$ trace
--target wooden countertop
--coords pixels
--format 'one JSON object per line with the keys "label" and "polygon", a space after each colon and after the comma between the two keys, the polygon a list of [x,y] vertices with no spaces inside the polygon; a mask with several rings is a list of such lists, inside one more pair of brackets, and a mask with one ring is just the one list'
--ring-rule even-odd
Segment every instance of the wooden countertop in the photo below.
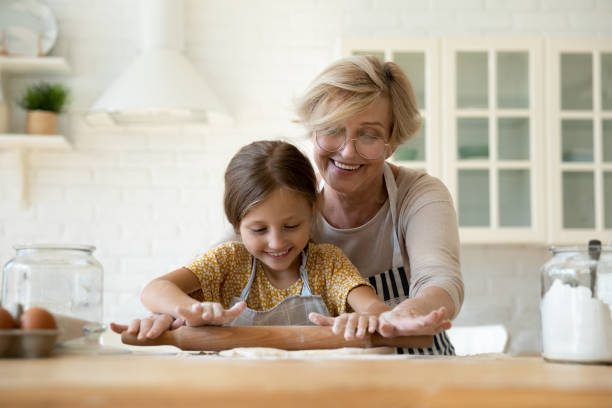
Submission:
{"label": "wooden countertop", "polygon": [[466,357],[424,357],[384,356],[374,359],[261,360],[188,355],[187,353],[161,355],[128,354],[100,356],[62,355],[44,359],[0,359],[0,407],[144,406],[148,408],[177,406],[268,407],[274,406],[299,407],[375,406],[406,407],[612,407],[612,366],[548,363],[537,357],[480,356]]}

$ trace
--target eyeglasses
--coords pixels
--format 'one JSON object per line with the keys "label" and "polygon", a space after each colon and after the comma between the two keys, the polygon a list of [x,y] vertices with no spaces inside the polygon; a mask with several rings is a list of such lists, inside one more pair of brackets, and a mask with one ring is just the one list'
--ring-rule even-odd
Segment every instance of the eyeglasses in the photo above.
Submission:
{"label": "eyeglasses", "polygon": [[[373,160],[378,159],[383,156],[389,143],[385,143],[383,138],[374,134],[372,130],[366,129],[357,133],[357,137],[350,139],[354,144],[355,149],[360,156],[369,160]],[[315,130],[315,139],[318,146],[323,150],[330,153],[339,151],[343,149],[349,139],[346,133],[346,129],[334,128],[327,128]]]}

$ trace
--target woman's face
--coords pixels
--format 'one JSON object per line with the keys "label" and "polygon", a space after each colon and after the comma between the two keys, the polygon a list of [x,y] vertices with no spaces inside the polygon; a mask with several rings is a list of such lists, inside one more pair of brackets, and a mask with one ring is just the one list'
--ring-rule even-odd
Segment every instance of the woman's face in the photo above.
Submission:
{"label": "woman's face", "polygon": [[312,140],[314,147],[314,159],[317,167],[327,186],[338,192],[347,194],[356,193],[374,194],[373,189],[377,189],[383,173],[384,160],[392,154],[392,146],[388,146],[384,154],[376,159],[367,159],[361,156],[355,149],[355,143],[350,140],[364,134],[374,134],[384,139],[385,143],[389,143],[391,128],[391,110],[390,103],[387,97],[380,97],[370,108],[349,118],[339,126],[345,133],[348,140],[342,148],[335,152],[329,152],[324,150],[318,145],[313,132]]}

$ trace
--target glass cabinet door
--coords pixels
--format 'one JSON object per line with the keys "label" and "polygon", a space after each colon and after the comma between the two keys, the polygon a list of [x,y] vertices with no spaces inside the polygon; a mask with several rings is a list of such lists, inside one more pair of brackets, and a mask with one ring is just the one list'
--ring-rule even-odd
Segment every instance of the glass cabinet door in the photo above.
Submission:
{"label": "glass cabinet door", "polygon": [[427,108],[426,79],[426,59],[425,52],[394,51],[392,54],[392,59],[407,75],[411,83],[416,96],[420,111],[423,118],[423,123],[421,127],[414,137],[406,143],[399,146],[393,154],[393,160],[397,162],[417,162],[415,163],[406,163],[411,167],[415,167],[425,168],[424,164],[427,157],[426,146],[427,124]]}
{"label": "glass cabinet door", "polygon": [[532,45],[515,43],[510,47],[495,41],[488,42],[483,40],[482,44],[449,42],[443,55],[451,61],[452,73],[445,83],[445,88],[451,90],[445,118],[453,122],[447,134],[452,151],[448,163],[446,174],[451,183],[457,206],[459,225],[463,240],[475,242],[512,241],[519,239],[543,240],[545,231],[541,214],[535,215],[542,197],[534,196],[542,177],[542,172],[533,150],[543,142],[533,139],[540,136],[536,133],[541,96],[535,91],[533,72],[538,72],[534,64],[539,63],[541,50]]}
{"label": "glass cabinet door", "polygon": [[553,233],[553,242],[585,242],[589,239],[600,237],[607,242],[612,228],[612,45],[594,42],[560,42],[551,42],[550,57],[553,75],[551,79],[553,114],[549,116],[553,150],[551,159],[554,165],[553,183],[559,186],[559,192],[554,196],[555,218]]}

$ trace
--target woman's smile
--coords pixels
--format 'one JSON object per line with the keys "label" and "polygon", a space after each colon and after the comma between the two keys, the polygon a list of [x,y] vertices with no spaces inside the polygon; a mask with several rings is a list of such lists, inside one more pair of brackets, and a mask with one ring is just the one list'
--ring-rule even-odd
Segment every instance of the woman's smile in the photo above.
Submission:
{"label": "woman's smile", "polygon": [[354,172],[362,167],[362,165],[358,164],[351,164],[339,161],[334,159],[330,159],[330,160],[335,167],[342,170],[350,172]]}

